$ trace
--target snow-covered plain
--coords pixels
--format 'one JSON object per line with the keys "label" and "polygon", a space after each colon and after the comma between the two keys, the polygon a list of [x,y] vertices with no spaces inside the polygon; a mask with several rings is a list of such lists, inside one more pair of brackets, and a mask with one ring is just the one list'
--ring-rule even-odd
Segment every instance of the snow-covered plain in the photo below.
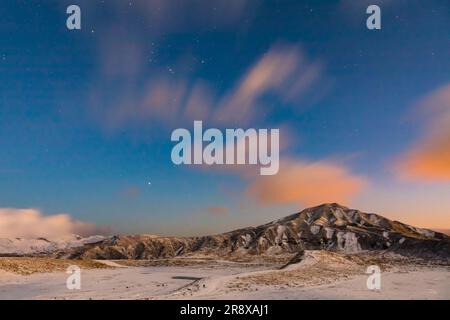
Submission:
{"label": "snow-covered plain", "polygon": [[391,268],[381,274],[381,290],[368,290],[366,284],[368,276],[365,272],[367,266],[344,261],[340,262],[339,257],[324,258],[314,253],[307,255],[307,259],[296,265],[292,265],[285,269],[279,270],[273,266],[231,262],[224,261],[219,263],[182,266],[124,266],[115,261],[105,262],[113,269],[100,269],[82,270],[81,290],[67,290],[66,285],[67,274],[62,272],[40,273],[24,276],[0,271],[0,299],[450,299],[450,270],[448,266],[412,266],[406,265]]}

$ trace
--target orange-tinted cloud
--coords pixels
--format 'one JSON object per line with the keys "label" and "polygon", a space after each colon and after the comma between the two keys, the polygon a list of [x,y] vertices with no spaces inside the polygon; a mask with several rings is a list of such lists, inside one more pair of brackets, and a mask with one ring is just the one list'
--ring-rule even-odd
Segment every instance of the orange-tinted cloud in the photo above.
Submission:
{"label": "orange-tinted cloud", "polygon": [[226,215],[229,213],[229,212],[228,208],[221,206],[211,206],[207,208],[208,213],[215,216]]}
{"label": "orange-tinted cloud", "polygon": [[444,184],[434,184],[414,183],[410,181],[405,181],[393,179],[381,179],[371,181],[370,185],[352,199],[351,205],[354,207],[366,212],[373,212],[378,213],[390,219],[397,220],[415,226],[426,228],[433,228],[450,229],[450,200],[450,188]]}
{"label": "orange-tinted cloud", "polygon": [[48,216],[44,216],[39,210],[33,209],[0,208],[0,238],[34,238],[43,237],[49,239],[59,239],[75,235],[87,236],[103,232],[93,224],[72,219],[68,214],[59,214]]}
{"label": "orange-tinted cloud", "polygon": [[425,129],[422,135],[414,145],[404,154],[398,159],[395,166],[401,176],[405,178],[429,181],[450,181],[450,84],[440,88],[423,99],[419,104],[423,119],[425,120]]}
{"label": "orange-tinted cloud", "polygon": [[281,161],[279,174],[271,176],[258,176],[253,179],[247,189],[247,194],[257,201],[261,205],[284,204],[295,204],[301,206],[306,206],[315,205],[326,202],[335,202],[346,203],[348,199],[362,189],[366,185],[366,180],[362,177],[352,174],[349,169],[342,165],[326,161],[310,162],[290,159],[290,160]]}
{"label": "orange-tinted cloud", "polygon": [[141,189],[139,187],[135,186],[131,186],[129,187],[128,187],[122,191],[124,195],[128,198],[134,198],[138,196],[141,192]]}

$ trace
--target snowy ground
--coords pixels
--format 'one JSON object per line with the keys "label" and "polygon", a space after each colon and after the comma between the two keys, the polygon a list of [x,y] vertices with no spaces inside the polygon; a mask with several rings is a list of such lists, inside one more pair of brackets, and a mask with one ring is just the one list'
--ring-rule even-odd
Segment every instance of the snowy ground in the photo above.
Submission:
{"label": "snowy ground", "polygon": [[67,274],[62,272],[40,273],[25,276],[0,271],[0,299],[450,299],[450,268],[445,266],[415,266],[405,265],[387,268],[381,275],[381,289],[374,291],[367,289],[366,283],[368,275],[364,274],[366,265],[343,259],[336,255],[332,256],[314,253],[308,255],[306,260],[297,265],[292,265],[282,271],[272,267],[227,262],[186,266],[164,266],[130,267],[120,266],[115,262],[106,262],[115,268],[82,270],[81,290],[67,290],[66,285]]}
{"label": "snowy ground", "polygon": [[450,299],[450,272],[443,270],[427,270],[404,273],[387,273],[382,275],[382,286],[380,290],[368,290],[366,286],[367,276],[359,276],[329,284],[316,286],[299,288],[285,287],[255,287],[251,290],[235,291],[229,291],[221,289],[216,292],[210,292],[204,295],[200,293],[188,298],[199,299],[280,299],[317,300],[330,299],[400,299],[404,300],[417,299]]}

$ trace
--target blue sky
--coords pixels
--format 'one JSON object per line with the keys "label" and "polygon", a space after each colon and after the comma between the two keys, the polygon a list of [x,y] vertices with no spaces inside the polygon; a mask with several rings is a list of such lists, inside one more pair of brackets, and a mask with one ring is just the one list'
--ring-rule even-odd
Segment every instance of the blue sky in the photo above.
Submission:
{"label": "blue sky", "polygon": [[[289,145],[282,152],[282,159],[288,159],[292,170],[308,163],[326,163],[346,172],[330,179],[364,180],[364,184],[353,185],[346,194],[326,193],[311,197],[326,202],[339,202],[422,226],[450,228],[449,180],[444,169],[440,179],[429,179],[426,175],[410,181],[397,180],[391,170],[392,163],[421,141],[432,121],[416,114],[416,104],[450,84],[450,9],[447,1],[370,1],[380,6],[382,13],[382,30],[368,30],[365,25],[367,3],[350,1],[188,1],[181,3],[174,1],[3,1],[0,5],[0,182],[0,208],[37,208],[48,215],[64,212],[77,219],[111,226],[115,232],[139,232],[177,234],[218,232],[285,216],[314,202],[304,198],[260,202],[247,195],[248,186],[259,182],[247,180],[235,172],[174,166],[170,159],[170,132],[177,127],[192,128],[192,121],[169,110],[164,103],[153,109],[151,93],[169,92],[170,98],[194,96],[195,88],[201,88],[195,102],[205,102],[212,111],[221,104],[204,101],[226,101],[265,56],[284,59],[283,55],[293,55],[302,61],[292,76],[295,80],[310,71],[315,77],[305,79],[305,89],[288,99],[283,87],[261,94],[253,103],[254,113],[250,119],[220,124],[204,118],[205,125],[224,127],[280,128],[289,134]],[[78,3],[82,13],[82,29],[70,31],[66,28],[66,6]],[[425,221],[423,210],[431,201],[436,207]],[[408,203],[400,204],[405,194],[415,199],[413,209]],[[225,208],[222,214],[211,214],[211,207]],[[307,183],[299,180],[299,191]],[[135,107],[142,104],[152,110]],[[450,108],[447,99],[443,106]]]}

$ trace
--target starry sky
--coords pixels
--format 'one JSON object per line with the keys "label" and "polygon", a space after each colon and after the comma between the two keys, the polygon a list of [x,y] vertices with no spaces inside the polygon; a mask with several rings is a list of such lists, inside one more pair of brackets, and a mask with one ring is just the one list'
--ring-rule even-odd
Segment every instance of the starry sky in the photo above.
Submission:
{"label": "starry sky", "polygon": [[[325,1],[185,0],[33,1],[1,0],[0,7],[0,210],[13,221],[18,214],[34,214],[36,230],[54,217],[64,217],[69,229],[86,223],[114,233],[145,233],[175,235],[192,235],[222,232],[235,228],[264,223],[324,202],[335,202],[421,227],[450,229],[450,3],[445,0]],[[192,130],[193,120],[202,120],[205,127],[226,128],[280,128],[280,172],[274,176],[253,175],[251,166],[235,167],[175,166],[171,160],[171,132],[178,127]],[[66,7],[76,3],[81,9],[81,30],[67,30]],[[381,9],[382,30],[368,30],[366,7],[376,3]]]}

